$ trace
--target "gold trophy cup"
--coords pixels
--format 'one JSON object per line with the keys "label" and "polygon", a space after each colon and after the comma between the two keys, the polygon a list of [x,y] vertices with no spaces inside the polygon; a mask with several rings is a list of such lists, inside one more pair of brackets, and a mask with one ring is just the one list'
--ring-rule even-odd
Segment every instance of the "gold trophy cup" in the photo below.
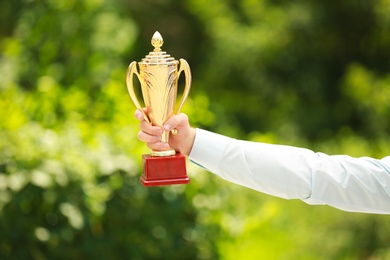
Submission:
{"label": "gold trophy cup", "polygon": [[[132,100],[135,105],[144,115],[145,120],[153,125],[161,126],[175,113],[179,113],[187,98],[191,87],[191,72],[188,64],[184,59],[176,60],[164,51],[160,50],[163,43],[163,39],[159,32],[155,32],[151,40],[154,50],[138,63],[139,73],[137,69],[137,62],[133,61],[129,66],[127,72],[126,82],[129,93]],[[190,181],[186,173],[186,161],[185,156],[170,148],[163,151],[152,150],[150,154],[143,154],[143,171],[139,181],[145,186],[156,186],[176,184],[186,184]],[[184,92],[176,112],[174,112],[176,103],[178,84],[178,79],[182,72],[185,74],[185,83]],[[133,80],[135,74],[141,84],[141,90],[147,113],[144,112],[134,90]],[[162,141],[168,143],[170,132],[163,131]],[[178,132],[173,130],[172,135]],[[180,62],[180,69],[177,68]]]}

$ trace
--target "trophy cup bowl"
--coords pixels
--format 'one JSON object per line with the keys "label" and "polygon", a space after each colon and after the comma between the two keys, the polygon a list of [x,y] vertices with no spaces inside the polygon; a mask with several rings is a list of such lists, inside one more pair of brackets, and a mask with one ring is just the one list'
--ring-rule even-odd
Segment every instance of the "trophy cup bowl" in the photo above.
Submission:
{"label": "trophy cup bowl", "polygon": [[[163,40],[159,32],[155,32],[151,40],[154,50],[138,63],[139,72],[137,68],[137,62],[133,61],[128,67],[126,81],[127,87],[131,98],[136,107],[142,112],[146,121],[153,125],[162,127],[165,122],[175,113],[179,113],[187,98],[191,87],[191,72],[188,64],[183,58],[178,61],[162,50]],[[139,181],[145,186],[158,186],[176,184],[185,184],[189,183],[189,179],[186,173],[186,161],[185,156],[170,148],[166,150],[151,150],[151,154],[143,154],[143,171]],[[184,92],[176,112],[175,110],[178,87],[178,79],[183,71],[185,78],[185,83]],[[135,92],[133,82],[135,74],[141,85],[141,91],[147,114],[144,112]],[[162,141],[168,143],[170,132],[163,130]]]}

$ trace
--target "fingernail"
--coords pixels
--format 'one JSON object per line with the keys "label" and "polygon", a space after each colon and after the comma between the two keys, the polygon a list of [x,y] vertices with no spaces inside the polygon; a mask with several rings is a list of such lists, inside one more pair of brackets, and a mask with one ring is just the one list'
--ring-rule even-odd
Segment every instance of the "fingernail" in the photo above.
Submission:
{"label": "fingernail", "polygon": [[171,131],[171,126],[169,124],[165,124],[164,127],[165,130],[167,131]]}
{"label": "fingernail", "polygon": [[140,120],[142,120],[143,116],[142,114],[137,112],[136,114],[136,118]]}

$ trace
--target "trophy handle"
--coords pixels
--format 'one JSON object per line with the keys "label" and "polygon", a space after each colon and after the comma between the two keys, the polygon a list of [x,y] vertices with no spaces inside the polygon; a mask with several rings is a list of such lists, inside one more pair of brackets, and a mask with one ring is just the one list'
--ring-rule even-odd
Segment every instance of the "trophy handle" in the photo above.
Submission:
{"label": "trophy handle", "polygon": [[139,109],[143,114],[145,120],[149,123],[150,123],[150,121],[144,110],[143,110],[137,97],[134,90],[133,79],[135,73],[139,81],[140,74],[139,76],[139,74],[136,66],[137,62],[133,61],[128,67],[126,80],[127,88],[131,98],[137,109]]}
{"label": "trophy handle", "polygon": [[191,86],[191,82],[192,80],[190,68],[188,64],[185,59],[180,59],[180,65],[179,76],[177,77],[180,77],[181,72],[184,72],[185,78],[185,85],[184,92],[181,99],[180,104],[176,113],[179,113],[183,106],[189,94],[189,93]]}

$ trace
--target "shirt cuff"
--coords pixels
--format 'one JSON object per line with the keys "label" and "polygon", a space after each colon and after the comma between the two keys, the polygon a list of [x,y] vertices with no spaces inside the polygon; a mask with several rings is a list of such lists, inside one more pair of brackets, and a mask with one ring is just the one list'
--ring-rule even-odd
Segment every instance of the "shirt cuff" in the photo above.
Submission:
{"label": "shirt cuff", "polygon": [[[214,133],[201,129],[197,128],[194,143],[191,151],[188,157],[194,163],[201,166],[214,173],[218,172],[218,170],[220,163],[223,158],[224,151],[226,146],[235,139]],[[209,141],[212,140],[212,142]]]}

